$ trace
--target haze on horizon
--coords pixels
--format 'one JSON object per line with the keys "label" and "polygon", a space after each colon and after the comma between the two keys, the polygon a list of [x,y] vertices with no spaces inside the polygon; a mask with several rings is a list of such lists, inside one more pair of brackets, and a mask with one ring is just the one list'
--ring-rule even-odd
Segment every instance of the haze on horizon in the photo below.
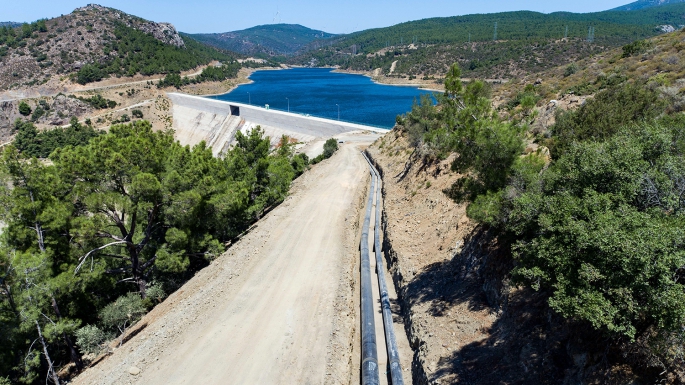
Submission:
{"label": "haze on horizon", "polygon": [[[382,0],[369,1],[353,0],[332,2],[309,0],[254,0],[250,1],[184,0],[94,0],[99,4],[121,10],[127,13],[157,22],[171,22],[180,31],[188,33],[218,33],[244,29],[259,25],[277,23],[301,24],[307,27],[333,33],[349,33],[367,29],[384,27],[404,22],[433,17],[443,17],[469,14],[527,10],[547,13],[563,11],[584,13],[602,11],[626,4],[632,0],[610,0],[602,1],[582,0],[563,2],[554,2],[539,0],[510,1],[506,0],[486,0],[478,2],[462,0],[446,0],[400,1]],[[7,2],[3,6],[0,21],[29,22],[44,18],[50,18],[69,13],[93,0],[61,0],[57,2],[44,0],[28,0],[20,2]]]}

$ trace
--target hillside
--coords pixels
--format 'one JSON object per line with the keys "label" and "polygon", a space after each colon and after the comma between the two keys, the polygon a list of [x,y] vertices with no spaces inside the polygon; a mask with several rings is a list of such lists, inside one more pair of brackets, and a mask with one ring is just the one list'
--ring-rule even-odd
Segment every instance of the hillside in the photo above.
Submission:
{"label": "hillside", "polygon": [[[438,107],[426,102],[399,119],[396,128],[368,149],[385,175],[386,243],[405,315],[410,340],[420,348],[415,353],[414,383],[490,383],[685,384],[685,364],[682,329],[685,319],[683,223],[685,166],[685,99],[683,30],[636,42],[566,65],[492,87],[479,82],[461,83],[459,69],[452,68],[446,79],[447,96],[438,95]],[[494,110],[489,109],[491,91]]]}
{"label": "hillside", "polygon": [[11,28],[17,27],[21,25],[21,23],[13,22],[0,22],[0,27],[13,27]]}
{"label": "hillside", "polygon": [[540,97],[538,107],[546,107],[549,101],[564,98],[584,98],[610,87],[627,81],[645,83],[651,88],[657,89],[674,104],[674,111],[681,111],[680,105],[685,102],[680,100],[682,96],[681,87],[685,85],[682,79],[685,74],[685,46],[682,41],[684,31],[678,31],[647,39],[639,40],[609,51],[510,82],[494,90],[496,100],[501,98],[500,102],[503,103],[514,98],[521,91],[521,87],[527,84],[538,83],[536,91]]}
{"label": "hillside", "polygon": [[680,3],[684,0],[639,0],[632,3],[617,7],[611,10],[618,11],[628,11],[639,10],[647,8],[660,6],[662,5]]}
{"label": "hillside", "polygon": [[257,26],[243,30],[223,33],[201,34],[195,34],[189,35],[197,40],[215,47],[241,53],[246,55],[263,56],[292,55],[314,41],[325,40],[337,36],[332,34],[293,24],[270,24]]}
{"label": "hillside", "polygon": [[329,47],[315,48],[292,59],[290,63],[325,66],[338,65],[343,69],[357,71],[372,71],[379,68],[381,74],[412,79],[437,77],[446,72],[451,63],[459,61],[467,77],[506,78],[517,77],[557,66],[570,60],[577,60],[613,48],[621,46],[634,40],[654,36],[680,27],[685,6],[681,3],[649,8],[638,12],[615,11],[581,14],[562,12],[547,14],[525,11],[426,19],[399,24],[391,27],[367,30],[331,39]]}
{"label": "hillside", "polygon": [[96,5],[90,5],[75,10],[71,14],[47,20],[41,20],[14,28],[0,27],[0,90],[41,86],[51,81],[55,83],[67,79],[83,84],[99,80],[110,76],[125,77],[138,74],[147,75],[182,72],[216,60],[232,62],[233,56],[203,45],[189,38],[181,36],[171,24],[148,21],[117,10]]}

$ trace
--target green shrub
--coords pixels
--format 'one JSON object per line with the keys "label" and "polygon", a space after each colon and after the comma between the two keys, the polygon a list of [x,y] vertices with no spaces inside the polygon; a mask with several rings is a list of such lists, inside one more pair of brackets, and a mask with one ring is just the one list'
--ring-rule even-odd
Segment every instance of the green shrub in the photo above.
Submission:
{"label": "green shrub", "polygon": [[48,104],[46,100],[42,99],[39,101],[39,105],[46,111],[48,111],[50,110],[50,106]]}
{"label": "green shrub", "polygon": [[94,108],[99,109],[113,108],[116,106],[116,102],[112,100],[107,99],[102,97],[99,93],[89,98],[78,97],[78,99],[90,105]]}
{"label": "green shrub", "polygon": [[636,55],[642,53],[647,50],[650,46],[650,42],[643,40],[637,40],[633,42],[623,46],[622,48],[623,52],[622,57],[625,58]]}
{"label": "green shrub", "polygon": [[634,339],[652,326],[665,330],[676,331],[685,323],[685,285],[681,282],[685,260],[685,248],[681,241],[685,235],[685,201],[678,192],[685,175],[685,127],[670,127],[643,124],[624,129],[603,143],[585,142],[575,144],[551,167],[538,177],[538,181],[518,190],[509,208],[507,226],[517,241],[513,249],[519,264],[515,271],[516,276],[538,289],[549,290],[550,306],[565,317],[586,321],[597,329],[604,330],[614,336],[624,336]]}
{"label": "green shrub", "polygon": [[101,80],[104,76],[103,72],[95,65],[91,64],[85,64],[77,73],[77,83],[84,85],[93,82]]}
{"label": "green shrub", "polygon": [[25,116],[29,116],[31,114],[32,110],[28,104],[25,102],[23,101],[19,103],[18,109],[20,114]]}
{"label": "green shrub", "polygon": [[325,159],[324,155],[322,154],[321,154],[317,156],[310,161],[310,164],[314,165],[319,163]]}
{"label": "green shrub", "polygon": [[303,153],[293,156],[293,157],[291,161],[291,164],[295,172],[295,175],[298,176],[302,174],[306,169],[308,164],[309,164],[309,159],[307,155]]}
{"label": "green shrub", "polygon": [[152,285],[146,290],[146,297],[154,301],[161,302],[167,295],[164,290],[161,284],[157,283],[156,283]]}
{"label": "green shrub", "polygon": [[566,77],[570,76],[574,74],[578,71],[578,68],[576,64],[574,63],[570,63],[565,69],[564,73],[564,77]]}
{"label": "green shrub", "polygon": [[323,150],[323,155],[325,159],[330,158],[338,149],[338,143],[337,139],[333,138],[330,138],[325,142],[323,147],[324,151]]}
{"label": "green shrub", "polygon": [[541,98],[533,89],[529,89],[522,92],[517,93],[514,98],[508,101],[506,105],[507,109],[512,110],[520,105],[524,111],[529,111],[534,108],[537,103]]}
{"label": "green shrub", "polygon": [[100,312],[100,316],[103,325],[109,328],[117,330],[122,333],[130,326],[139,320],[146,312],[143,302],[139,294],[135,293],[129,293],[104,307]]}
{"label": "green shrub", "polygon": [[657,92],[638,84],[623,84],[600,92],[593,98],[588,100],[578,109],[565,112],[559,112],[556,117],[556,124],[550,128],[554,137],[550,145],[550,151],[554,157],[558,157],[569,149],[572,142],[588,140],[604,140],[612,135],[623,126],[629,123],[652,119],[664,111],[665,104]]}
{"label": "green shrub", "polygon": [[75,331],[76,340],[76,344],[83,354],[98,354],[102,351],[104,343],[109,339],[109,335],[94,325],[87,325]]}
{"label": "green shrub", "polygon": [[39,119],[44,115],[45,111],[42,107],[38,106],[33,112],[31,116],[31,120],[35,122],[36,121]]}

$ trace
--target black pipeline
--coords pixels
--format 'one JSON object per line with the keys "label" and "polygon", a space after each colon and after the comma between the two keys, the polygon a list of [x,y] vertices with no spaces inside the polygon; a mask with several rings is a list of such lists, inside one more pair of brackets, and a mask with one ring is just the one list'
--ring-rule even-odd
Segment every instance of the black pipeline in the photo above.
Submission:
{"label": "black pipeline", "polygon": [[386,343],[392,385],[404,385],[396,339],[394,331],[392,314],[384,272],[381,243],[380,242],[381,204],[381,179],[378,172],[371,162],[367,159],[372,171],[378,181],[376,201],[374,246],[376,259],[376,267],[378,279]]}
{"label": "black pipeline", "polygon": [[362,232],[360,249],[361,253],[361,314],[362,354],[361,373],[362,381],[362,385],[379,385],[379,374],[373,305],[372,286],[368,240],[370,223],[371,209],[373,202],[373,194],[375,190],[376,178],[372,171],[372,178]]}

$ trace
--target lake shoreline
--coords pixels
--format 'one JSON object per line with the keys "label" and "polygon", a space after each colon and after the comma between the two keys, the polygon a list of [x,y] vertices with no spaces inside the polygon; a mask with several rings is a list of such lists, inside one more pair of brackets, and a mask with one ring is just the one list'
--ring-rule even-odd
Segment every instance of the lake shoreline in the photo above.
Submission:
{"label": "lake shoreline", "polygon": [[247,69],[249,72],[245,81],[234,85],[226,91],[221,93],[203,94],[198,96],[208,97],[213,96],[218,96],[230,93],[240,86],[253,83],[254,81],[249,78],[254,72],[263,71],[277,71],[293,69],[311,68],[324,69],[331,69],[333,73],[337,73],[353,75],[359,75],[367,77],[374,83],[380,85],[403,87],[410,87],[432,92],[443,93],[445,89],[433,88],[425,83],[393,83],[388,81],[385,77],[380,79],[367,72],[360,71],[342,70],[337,67],[309,67],[292,65],[285,67],[275,67],[253,68]]}
{"label": "lake shoreline", "polygon": [[394,81],[394,78],[390,78],[383,76],[376,76],[370,71],[364,71],[344,70],[336,67],[332,72],[338,73],[349,74],[353,74],[365,76],[371,79],[375,83],[381,85],[385,85],[403,87],[414,87],[422,90],[434,92],[443,93],[445,89],[435,88],[431,88],[439,85],[435,84],[428,84],[423,82],[409,83],[399,83]]}
{"label": "lake shoreline", "polygon": [[[342,73],[335,68],[288,67],[288,71],[281,71],[287,68],[274,68],[264,71],[256,69],[249,74],[250,78],[238,86],[245,86],[236,92],[237,86],[222,94],[211,94],[202,96],[230,102],[242,103],[328,119],[336,119],[386,129],[394,127],[397,116],[410,112],[415,101],[426,95],[442,91],[421,89],[416,84],[382,84],[363,74],[352,74]],[[395,87],[382,87],[388,85],[395,85]]]}

